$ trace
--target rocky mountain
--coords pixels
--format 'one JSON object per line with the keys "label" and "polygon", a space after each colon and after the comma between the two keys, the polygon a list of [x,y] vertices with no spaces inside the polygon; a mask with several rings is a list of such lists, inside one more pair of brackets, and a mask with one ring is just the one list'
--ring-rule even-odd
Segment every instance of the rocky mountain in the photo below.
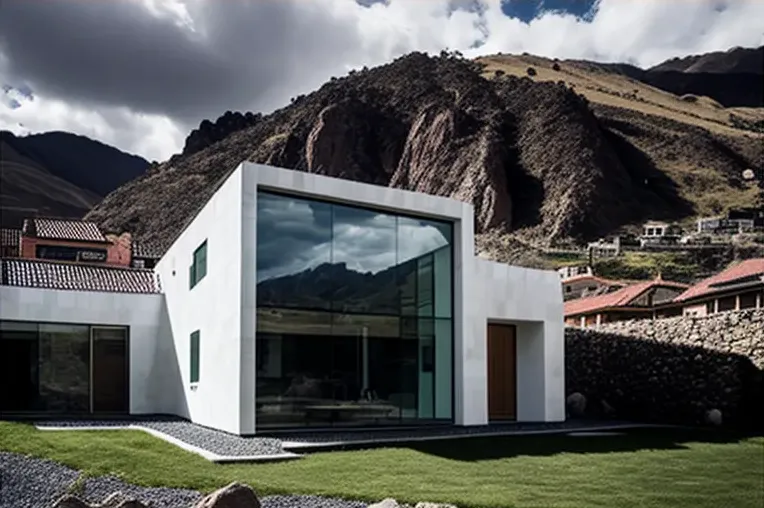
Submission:
{"label": "rocky mountain", "polygon": [[[211,197],[217,183],[244,160],[457,198],[475,205],[479,249],[496,258],[511,259],[529,247],[574,242],[598,237],[650,218],[685,219],[734,206],[761,204],[760,180],[745,180],[742,173],[749,168],[761,179],[763,136],[750,126],[764,117],[764,111],[728,109],[701,96],[691,100],[665,93],[614,70],[586,62],[555,62],[537,57],[496,55],[469,62],[458,54],[443,53],[437,58],[414,52],[383,66],[332,79],[312,94],[294,98],[290,105],[263,117],[239,115],[252,120],[215,122],[229,126],[210,135],[192,134],[184,151],[109,195],[87,215],[108,230],[127,230],[168,247],[184,224]],[[208,121],[198,131],[214,131]]]}
{"label": "rocky mountain", "polygon": [[145,172],[149,165],[145,159],[122,151],[86,137],[64,132],[51,132],[20,137],[3,130],[0,134],[0,200],[1,222],[3,227],[18,227],[24,218],[35,215],[42,215],[79,218],[110,192]]}
{"label": "rocky mountain", "polygon": [[761,83],[764,72],[764,46],[757,48],[734,48],[725,52],[717,52],[672,59],[645,70],[630,65],[618,64],[603,64],[606,68],[618,71],[636,80],[679,96],[690,94],[709,97],[725,107],[764,107],[764,88]]}
{"label": "rocky mountain", "polygon": [[756,48],[748,48],[736,47],[726,51],[722,51],[671,59],[648,69],[649,72],[657,72],[674,71],[688,73],[723,74],[749,74],[764,75],[764,46]]}

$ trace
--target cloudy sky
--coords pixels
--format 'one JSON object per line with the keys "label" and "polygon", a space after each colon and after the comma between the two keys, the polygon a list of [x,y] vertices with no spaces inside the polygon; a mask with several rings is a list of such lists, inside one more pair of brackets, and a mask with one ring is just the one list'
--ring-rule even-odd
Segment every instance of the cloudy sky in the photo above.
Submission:
{"label": "cloudy sky", "polygon": [[290,97],[312,91],[331,76],[344,74],[351,68],[376,65],[413,50],[437,52],[446,47],[463,51],[468,56],[505,52],[528,52],[552,57],[631,62],[646,67],[674,56],[764,44],[764,0],[479,0],[0,0],[0,128],[20,133],[65,130],[87,135],[152,160],[163,160],[180,149],[187,132],[205,118],[214,119],[227,110],[270,111],[287,103]]}

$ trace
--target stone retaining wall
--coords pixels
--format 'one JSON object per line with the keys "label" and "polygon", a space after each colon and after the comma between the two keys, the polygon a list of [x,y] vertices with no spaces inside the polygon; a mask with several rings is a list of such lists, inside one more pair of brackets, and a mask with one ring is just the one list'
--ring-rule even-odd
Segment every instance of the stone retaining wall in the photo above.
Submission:
{"label": "stone retaining wall", "polygon": [[701,318],[682,317],[606,324],[596,329],[566,328],[566,394],[581,393],[586,397],[585,415],[644,421],[672,423],[702,423],[707,419],[709,410],[720,410],[725,424],[749,426],[763,424],[764,389],[764,309],[724,313]]}

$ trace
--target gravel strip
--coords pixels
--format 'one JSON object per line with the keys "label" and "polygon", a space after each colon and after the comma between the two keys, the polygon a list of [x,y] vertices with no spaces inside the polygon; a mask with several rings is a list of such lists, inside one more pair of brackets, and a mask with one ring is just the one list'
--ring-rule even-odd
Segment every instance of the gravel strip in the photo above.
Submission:
{"label": "gravel strip", "polygon": [[551,423],[514,423],[459,427],[455,426],[447,426],[395,429],[336,431],[313,432],[307,431],[288,431],[265,434],[286,441],[297,443],[351,443],[359,441],[390,440],[397,440],[404,441],[412,439],[464,436],[495,435],[497,434],[508,435],[515,433],[534,431],[584,431],[591,428],[614,427],[630,425],[626,422],[580,421],[567,421]]}
{"label": "gravel strip", "polygon": [[[4,452],[0,452],[0,508],[50,508],[57,498],[68,492],[68,488],[80,476],[77,471],[51,461]],[[133,497],[154,508],[189,508],[203,496],[200,492],[186,489],[142,487],[128,484],[115,477],[107,477],[89,478],[83,482],[83,490],[76,494],[90,503],[102,502],[104,498],[115,492],[121,492],[129,497]],[[260,499],[263,508],[366,508],[367,504],[362,502],[312,496],[279,496],[266,496]]]}
{"label": "gravel strip", "polygon": [[128,420],[76,420],[44,421],[34,422],[37,427],[67,427],[76,428],[99,427],[110,427],[134,425],[143,427],[161,432],[186,443],[221,456],[238,456],[277,455],[285,453],[279,439],[264,437],[243,437],[201,426],[181,419],[167,418],[137,418]]}
{"label": "gravel strip", "polygon": [[27,457],[21,455],[4,452],[0,452],[0,508],[49,508],[57,498],[66,493],[68,487],[79,475],[76,471],[51,461]]}

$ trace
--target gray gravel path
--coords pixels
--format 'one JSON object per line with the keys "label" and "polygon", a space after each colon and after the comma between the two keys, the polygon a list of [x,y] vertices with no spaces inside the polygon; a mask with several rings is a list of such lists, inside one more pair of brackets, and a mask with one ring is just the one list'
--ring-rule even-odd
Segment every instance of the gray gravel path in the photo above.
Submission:
{"label": "gray gravel path", "polygon": [[[4,452],[0,452],[0,508],[50,508],[57,498],[66,493],[69,487],[80,476],[77,471],[51,461]],[[85,479],[83,490],[78,495],[91,503],[100,502],[107,496],[118,491],[135,498],[154,508],[189,508],[201,498],[201,494],[195,490],[166,488],[149,488],[127,484],[117,478],[109,476]],[[312,496],[296,496],[266,496],[261,499],[262,508],[366,508],[367,504],[362,502]]]}
{"label": "gray gravel path", "polygon": [[593,428],[630,426],[629,422],[568,420],[564,422],[539,423],[529,422],[517,422],[476,426],[455,426],[449,425],[413,428],[360,430],[329,430],[318,432],[313,432],[306,430],[264,432],[264,435],[295,443],[317,444],[331,442],[339,442],[351,444],[356,441],[393,440],[399,440],[403,442],[413,439],[447,437],[463,436],[467,437],[484,435],[489,436],[538,431],[557,432],[582,431]]}
{"label": "gray gravel path", "polygon": [[239,456],[277,455],[285,453],[279,439],[264,437],[243,437],[212,429],[195,424],[182,419],[158,417],[151,418],[136,418],[128,420],[81,420],[39,421],[34,424],[39,427],[69,427],[73,428],[96,427],[112,427],[136,425],[155,430],[212,453],[223,456]]}

